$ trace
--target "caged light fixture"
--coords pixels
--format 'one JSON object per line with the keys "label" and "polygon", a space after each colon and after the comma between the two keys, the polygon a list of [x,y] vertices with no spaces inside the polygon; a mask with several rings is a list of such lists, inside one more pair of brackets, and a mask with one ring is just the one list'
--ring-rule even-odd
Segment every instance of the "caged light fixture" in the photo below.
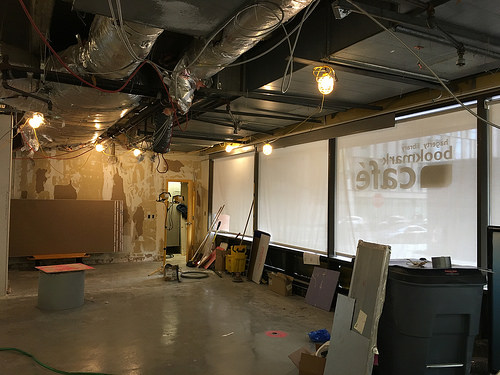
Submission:
{"label": "caged light fixture", "polygon": [[44,122],[44,118],[43,114],[37,112],[36,111],[28,121],[28,124],[34,129],[36,129],[41,126]]}
{"label": "caged light fixture", "polygon": [[336,80],[336,76],[335,72],[331,67],[327,66],[319,66],[313,68],[313,74],[315,77],[318,85],[318,89],[321,94],[326,95],[330,94],[333,90]]}

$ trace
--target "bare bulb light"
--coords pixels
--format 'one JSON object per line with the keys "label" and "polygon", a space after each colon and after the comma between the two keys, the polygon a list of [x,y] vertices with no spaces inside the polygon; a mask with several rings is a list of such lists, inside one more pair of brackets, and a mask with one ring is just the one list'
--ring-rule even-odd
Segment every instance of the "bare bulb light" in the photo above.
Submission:
{"label": "bare bulb light", "polygon": [[266,143],[263,147],[263,152],[265,156],[266,154],[266,156],[271,154],[273,149],[272,145],[268,143]]}
{"label": "bare bulb light", "polygon": [[95,151],[102,152],[104,151],[104,146],[101,144],[97,144],[95,148],[97,150]]}
{"label": "bare bulb light", "polygon": [[35,129],[39,127],[43,124],[44,120],[44,118],[43,114],[39,113],[34,113],[32,117],[28,120],[29,125],[34,129]]}
{"label": "bare bulb light", "polygon": [[322,66],[313,68],[313,73],[316,78],[317,83],[319,92],[324,95],[328,95],[333,91],[335,83],[335,71],[331,67],[327,66]]}
{"label": "bare bulb light", "polygon": [[142,153],[141,150],[137,149],[135,149],[133,150],[133,154],[136,158],[137,157]]}
{"label": "bare bulb light", "polygon": [[333,91],[334,85],[334,81],[333,77],[329,76],[322,76],[318,81],[318,91],[324,95],[328,95],[329,94]]}
{"label": "bare bulb light", "polygon": [[230,144],[227,144],[225,148],[225,150],[228,154],[229,153],[234,149],[234,146]]}

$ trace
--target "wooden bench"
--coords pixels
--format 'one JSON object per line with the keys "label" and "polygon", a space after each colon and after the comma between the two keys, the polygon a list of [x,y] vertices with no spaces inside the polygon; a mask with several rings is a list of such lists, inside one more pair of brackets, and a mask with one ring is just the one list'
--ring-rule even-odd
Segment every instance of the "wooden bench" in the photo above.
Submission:
{"label": "wooden bench", "polygon": [[84,253],[62,253],[60,254],[42,254],[30,256],[26,259],[31,260],[35,260],[35,265],[38,266],[41,260],[66,259],[74,258],[75,259],[77,263],[81,263],[83,258],[91,257],[89,256],[91,255]]}

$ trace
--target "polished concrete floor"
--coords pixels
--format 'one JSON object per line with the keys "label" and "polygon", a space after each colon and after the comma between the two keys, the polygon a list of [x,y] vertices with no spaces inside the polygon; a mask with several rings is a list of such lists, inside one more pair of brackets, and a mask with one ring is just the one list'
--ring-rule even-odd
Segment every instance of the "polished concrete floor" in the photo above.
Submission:
{"label": "polished concrete floor", "polygon": [[[16,347],[33,355],[40,361],[59,370],[75,372],[97,372],[113,374],[212,374],[216,375],[233,374],[244,375],[269,374],[296,375],[298,371],[287,355],[302,346],[311,346],[306,333],[323,328],[331,329],[333,314],[308,305],[303,298],[297,296],[285,297],[268,290],[266,286],[248,282],[234,283],[228,274],[220,278],[211,271],[206,279],[196,280],[182,278],[182,282],[166,281],[159,275],[147,276],[160,266],[158,262],[95,265],[95,270],[86,271],[84,306],[64,311],[43,311],[37,308],[38,271],[9,271],[11,292],[6,298],[0,298],[0,347]],[[54,373],[39,366],[29,358],[14,352],[0,351],[0,371],[1,375],[20,374],[25,375]],[[284,331],[287,337],[267,336],[267,331]],[[185,264],[184,257],[178,256],[173,263]]]}

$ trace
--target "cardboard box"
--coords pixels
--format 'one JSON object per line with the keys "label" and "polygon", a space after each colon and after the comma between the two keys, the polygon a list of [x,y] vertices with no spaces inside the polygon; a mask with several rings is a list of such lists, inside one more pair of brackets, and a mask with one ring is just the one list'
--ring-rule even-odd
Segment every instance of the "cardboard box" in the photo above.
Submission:
{"label": "cardboard box", "polygon": [[282,273],[278,273],[270,272],[268,276],[269,289],[281,295],[286,296],[292,295],[292,287],[293,277],[286,275]]}
{"label": "cardboard box", "polygon": [[323,375],[326,362],[326,358],[316,356],[312,353],[306,348],[302,347],[289,355],[289,357],[295,365],[299,370],[299,375]]}

